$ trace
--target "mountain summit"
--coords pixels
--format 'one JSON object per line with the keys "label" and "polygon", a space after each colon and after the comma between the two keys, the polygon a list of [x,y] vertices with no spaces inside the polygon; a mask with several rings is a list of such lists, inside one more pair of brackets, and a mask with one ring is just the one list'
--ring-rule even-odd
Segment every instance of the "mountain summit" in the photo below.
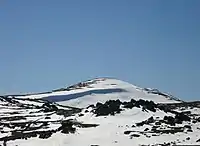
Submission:
{"label": "mountain summit", "polygon": [[130,146],[164,146],[190,144],[195,145],[200,143],[200,139],[199,135],[200,129],[200,102],[183,102],[166,93],[163,93],[156,89],[145,88],[141,88],[120,80],[108,78],[98,78],[91,80],[85,81],[68,87],[55,90],[49,92],[27,95],[0,96],[0,126],[1,130],[0,137],[0,145],[9,146],[42,146],[64,146],[68,145],[73,146],[119,146],[123,145]]}
{"label": "mountain summit", "polygon": [[94,104],[98,102],[105,102],[108,100],[116,100],[118,99],[123,101],[127,101],[131,99],[139,100],[137,99],[151,100],[155,102],[156,103],[173,103],[180,102],[180,100],[168,94],[160,92],[159,90],[155,89],[145,88],[141,88],[126,82],[117,79],[109,78],[95,78],[97,79],[88,80],[65,88],[61,88],[48,93],[35,94],[31,95],[24,96],[22,97],[29,98],[42,98],[49,101],[54,102],[56,102],[62,105],[67,105],[84,108],[92,104]]}

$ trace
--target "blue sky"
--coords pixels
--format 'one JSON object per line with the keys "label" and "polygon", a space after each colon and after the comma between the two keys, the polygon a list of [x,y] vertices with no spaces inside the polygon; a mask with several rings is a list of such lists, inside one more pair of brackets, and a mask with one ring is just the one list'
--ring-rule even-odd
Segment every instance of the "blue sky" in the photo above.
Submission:
{"label": "blue sky", "polygon": [[37,92],[49,90],[92,78],[105,76],[118,78],[143,87],[149,87],[156,88],[170,93],[185,100],[193,99],[197,100],[200,99],[199,85],[200,79],[200,8],[200,0],[170,0],[166,1],[154,0],[103,0],[99,1],[91,0],[75,0],[71,1],[63,0],[38,0],[30,1],[24,0],[10,1],[2,0],[0,3],[0,94],[31,92]]}

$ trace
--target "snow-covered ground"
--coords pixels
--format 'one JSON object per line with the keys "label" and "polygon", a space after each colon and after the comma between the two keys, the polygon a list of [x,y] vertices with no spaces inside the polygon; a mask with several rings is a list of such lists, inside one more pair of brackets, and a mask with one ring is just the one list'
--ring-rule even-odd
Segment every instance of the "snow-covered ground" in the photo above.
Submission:
{"label": "snow-covered ground", "polygon": [[[125,135],[124,132],[130,130],[139,131],[143,131],[147,128],[151,129],[155,123],[138,127],[132,127],[134,124],[150,118],[151,116],[158,120],[163,118],[165,116],[175,116],[170,113],[166,113],[158,109],[155,113],[153,112],[144,112],[139,108],[132,108],[124,111],[120,114],[116,114],[115,116],[103,116],[97,117],[93,114],[89,112],[88,113],[82,112],[85,115],[81,117],[77,115],[72,117],[79,121],[86,123],[95,124],[99,124],[99,127],[89,128],[78,128],[76,134],[63,134],[59,132],[54,134],[49,138],[47,139],[31,138],[27,140],[18,140],[7,142],[8,146],[16,146],[14,145],[23,146],[33,146],[37,145],[46,146],[63,146],[67,145],[74,146],[93,146],[91,145],[100,146],[119,146],[123,145],[130,146],[147,145],[151,144],[151,145],[168,143],[175,142],[180,145],[181,144],[198,144],[197,140],[200,138],[199,135],[200,130],[197,128],[200,127],[200,123],[192,124],[189,122],[183,122],[183,124],[176,124],[177,127],[181,126],[188,125],[188,124],[192,126],[193,132],[183,132],[172,134],[159,134],[153,136],[150,132],[147,136],[139,134],[141,135],[138,137],[132,137],[129,135]],[[138,135],[138,132],[134,132],[130,134],[134,134]],[[163,124],[162,126],[167,128],[167,125]]]}
{"label": "snow-covered ground", "polygon": [[[168,94],[159,91],[155,89],[145,88],[141,88],[120,80],[105,78],[100,78],[83,82],[48,93],[27,95],[26,96],[6,97],[0,98],[0,127],[1,131],[0,136],[0,145],[7,146],[67,146],[120,146],[124,145],[128,146],[149,145],[154,145],[162,144],[166,145],[181,144],[200,144],[199,140],[200,126],[200,103],[185,103]],[[70,130],[65,127],[71,125],[69,124],[63,126],[63,122],[67,122],[70,118],[74,122],[72,127],[76,129],[75,132],[70,132],[68,133],[64,130]],[[31,136],[27,138],[23,139],[20,138],[21,134],[25,135],[30,132],[38,132],[35,136]],[[103,112],[111,110],[110,114],[100,116],[95,112],[99,109],[102,109],[97,112]],[[41,138],[42,133],[46,131],[46,132],[54,130],[48,137]],[[83,128],[77,125],[87,124],[91,126]],[[114,104],[111,102],[105,103],[105,101],[114,100]],[[112,112],[112,110],[118,110],[118,112]],[[96,104],[99,102],[104,104]],[[13,140],[8,139],[14,137]],[[153,101],[155,104],[149,101]]]}
{"label": "snow-covered ground", "polygon": [[[54,92],[45,94],[22,96],[19,98],[43,98],[51,101],[56,102],[62,105],[67,105],[71,106],[80,107],[82,108],[87,106],[91,104],[94,104],[98,102],[104,102],[108,100],[114,100],[119,99],[125,101],[127,101],[131,99],[134,99],[139,100],[137,99],[151,100],[157,103],[168,103],[181,102],[176,100],[177,99],[172,96],[149,88],[142,88],[120,80],[107,78],[97,78],[99,79],[95,79],[84,82],[82,82],[76,85],[74,85],[70,88],[63,88],[61,91]],[[62,91],[62,90],[66,90],[68,89],[68,91]]]}

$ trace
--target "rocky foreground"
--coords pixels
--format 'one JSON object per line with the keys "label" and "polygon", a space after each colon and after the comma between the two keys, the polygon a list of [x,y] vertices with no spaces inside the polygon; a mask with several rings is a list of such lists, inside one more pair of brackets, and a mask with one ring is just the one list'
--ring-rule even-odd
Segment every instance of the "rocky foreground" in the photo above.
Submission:
{"label": "rocky foreground", "polygon": [[0,97],[0,126],[1,132],[0,137],[0,141],[3,142],[3,146],[7,145],[8,141],[13,141],[17,139],[22,139],[26,140],[30,138],[37,137],[41,139],[46,139],[52,136],[53,133],[60,132],[66,134],[75,133],[76,129],[75,127],[87,128],[88,127],[94,127],[99,126],[94,124],[86,124],[78,122],[68,118],[81,111],[81,109],[70,107],[66,107],[62,106],[42,100],[28,99],[11,98],[5,97]]}
{"label": "rocky foreground", "polygon": [[76,145],[90,146],[121,145],[163,145],[186,144],[200,144],[200,139],[199,135],[200,131],[200,102],[185,102],[169,104],[156,104],[152,101],[138,100],[131,99],[130,101],[110,100],[104,103],[96,103],[95,105],[91,105],[83,109],[65,106],[63,106],[40,99],[26,99],[7,97],[2,96],[0,99],[0,127],[1,131],[0,136],[0,145],[5,146],[17,146],[34,145],[36,144],[44,146],[45,143],[50,146],[52,140],[55,140],[55,137],[59,137],[54,145],[63,146],[67,144],[71,146]]}

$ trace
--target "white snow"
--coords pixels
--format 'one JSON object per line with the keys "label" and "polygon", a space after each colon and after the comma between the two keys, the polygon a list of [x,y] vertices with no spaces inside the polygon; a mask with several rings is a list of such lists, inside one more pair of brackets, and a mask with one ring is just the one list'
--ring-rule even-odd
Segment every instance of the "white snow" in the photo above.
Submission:
{"label": "white snow", "polygon": [[[155,102],[156,103],[170,103],[179,102],[181,101],[171,100],[164,96],[151,93],[148,92],[139,87],[136,86],[120,80],[115,79],[103,78],[98,78],[100,79],[96,79],[84,82],[82,83],[92,83],[87,86],[76,89],[75,89],[68,91],[61,91],[44,94],[34,95],[22,96],[19,98],[42,98],[52,96],[58,96],[58,99],[60,95],[65,95],[70,97],[70,95],[78,94],[88,92],[92,92],[88,95],[84,95],[80,97],[78,97],[74,99],[62,101],[57,101],[58,104],[65,105],[79,107],[83,108],[89,105],[94,104],[98,102],[104,102],[108,100],[114,100],[119,99],[123,101],[127,101],[133,98],[134,99],[139,100],[137,99],[151,100]],[[119,92],[103,93],[100,94],[95,93],[91,93],[95,90],[100,90],[104,92],[104,90],[109,91],[109,89],[119,89],[123,91]],[[93,83],[90,82],[95,82]]]}
{"label": "white snow", "polygon": [[[190,133],[163,134],[158,136],[147,137],[141,134],[140,137],[134,137],[130,138],[130,135],[125,135],[124,132],[128,130],[139,131],[144,131],[145,128],[152,128],[151,124],[138,127],[131,127],[139,122],[146,120],[152,116],[156,119],[163,119],[164,116],[175,116],[171,113],[166,113],[158,109],[155,113],[153,112],[143,112],[141,108],[135,107],[131,109],[127,109],[118,114],[114,116],[103,116],[97,117],[91,112],[85,113],[84,110],[81,112],[85,114],[82,117],[77,114],[75,116],[65,117],[61,115],[57,115],[53,112],[45,113],[31,113],[37,117],[29,117],[30,109],[24,110],[17,109],[17,107],[6,107],[1,104],[0,117],[19,116],[23,115],[28,119],[12,121],[13,122],[24,122],[32,120],[48,121],[49,119],[44,118],[48,115],[44,115],[48,113],[51,121],[55,121],[65,119],[73,119],[83,123],[92,124],[99,124],[99,126],[92,128],[80,128],[76,127],[77,129],[76,133],[72,134],[63,134],[59,132],[53,134],[50,138],[46,139],[41,139],[37,137],[28,139],[28,140],[19,139],[12,141],[8,141],[6,146],[67,146],[89,146],[93,145],[104,146],[136,146],[144,144],[148,145],[151,144],[155,144],[167,142],[180,141],[179,145],[180,144],[199,144],[195,141],[200,138],[199,135],[199,130],[200,124],[198,123],[191,125],[194,132]],[[99,102],[105,103],[108,100],[114,100],[119,99],[122,101],[128,101],[131,99],[140,100],[138,99],[151,100],[157,103],[176,103],[181,102],[165,96],[152,93],[142,88],[133,85],[126,82],[115,79],[104,78],[100,78],[84,82],[82,83],[88,83],[88,85],[84,87],[78,88],[73,88],[69,91],[60,91],[49,93],[35,95],[19,96],[16,98],[22,98],[41,99],[47,97],[54,96],[58,98],[65,95],[67,96],[74,95],[81,93],[82,96],[73,99],[61,101],[57,101],[58,104],[70,106],[83,108],[89,105]],[[26,104],[30,104],[41,105],[44,103],[34,103],[34,101],[29,101],[23,100],[19,103]],[[57,129],[60,125],[55,122],[50,125],[48,129],[44,130]],[[192,109],[184,109],[189,110],[194,114],[199,114],[200,112],[199,108]],[[9,132],[7,133],[0,133],[0,138],[10,134]],[[109,90],[113,91],[113,89],[120,89],[119,92],[104,92]],[[17,110],[17,111],[21,113],[10,115],[8,114]],[[184,126],[184,124],[191,124],[186,122],[177,126]],[[184,140],[190,135],[191,140]],[[3,130],[5,131],[13,130],[8,128]],[[102,93],[92,92],[95,91],[102,91]],[[92,93],[90,94],[83,95],[87,92]],[[154,90],[149,88],[148,88],[148,90]],[[162,124],[163,127],[167,125]],[[5,123],[7,121],[1,121]],[[0,144],[4,144],[1,141]],[[92,109],[88,109],[89,111]],[[61,108],[65,107],[58,107]]]}
{"label": "white snow", "polygon": [[[134,128],[130,127],[135,123],[140,122],[147,119],[152,116],[161,118],[166,115],[171,115],[158,110],[156,113],[151,112],[147,113],[148,112],[142,112],[140,108],[135,108],[128,110],[124,111],[120,114],[113,116],[100,117],[96,117],[90,113],[85,114],[85,116],[81,117],[76,116],[76,119],[85,123],[100,124],[97,128],[81,128],[74,134],[69,134],[67,135],[60,133],[53,134],[49,139],[44,139],[32,138],[26,141],[24,140],[19,140],[11,141],[6,144],[9,146],[16,146],[14,145],[23,146],[33,146],[37,145],[46,146],[64,146],[68,145],[73,146],[89,146],[93,145],[106,146],[120,146],[124,145],[129,146],[137,146],[143,144],[154,144],[167,142],[180,141],[179,145],[180,144],[197,144],[196,141],[199,135],[199,130],[196,129],[200,124],[193,125],[194,132],[190,134],[184,133],[168,134],[164,134],[157,136],[152,136],[148,138],[142,135],[136,138],[134,137],[131,139],[128,135],[124,135],[124,131],[129,130],[143,131],[146,128],[151,128],[151,126],[147,125],[143,127],[138,127]],[[186,141],[187,136],[192,140]]]}

